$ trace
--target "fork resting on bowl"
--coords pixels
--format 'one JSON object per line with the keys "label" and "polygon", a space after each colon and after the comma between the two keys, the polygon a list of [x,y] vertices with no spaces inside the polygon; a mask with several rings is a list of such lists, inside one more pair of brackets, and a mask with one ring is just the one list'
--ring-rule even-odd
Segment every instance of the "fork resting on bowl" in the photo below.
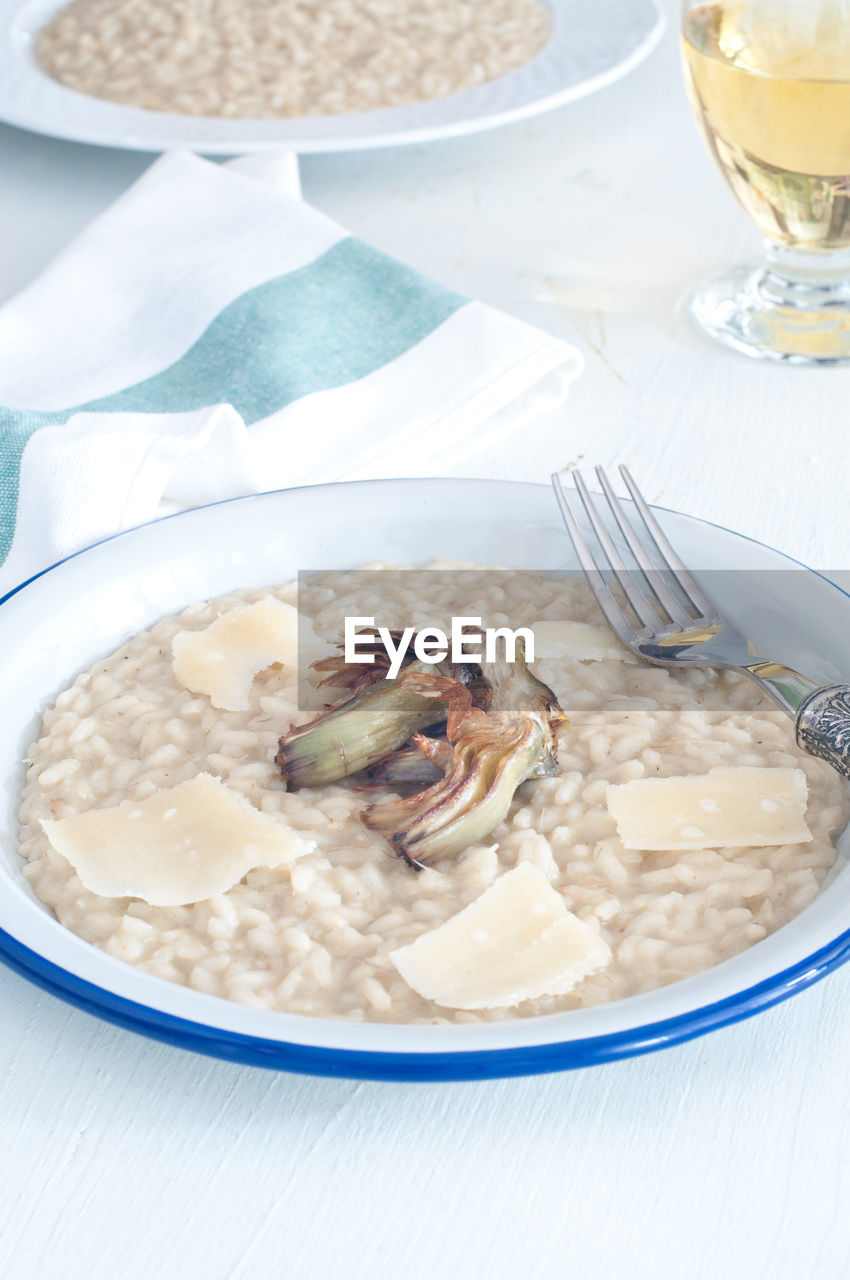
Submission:
{"label": "fork resting on bowl", "polygon": [[[783,664],[753,654],[746,638],[721,616],[680,560],[625,466],[619,469],[652,544],[648,551],[601,466],[596,468],[597,479],[632,561],[628,563],[606,527],[579,472],[571,473],[596,541],[595,554],[582,532],[558,473],[551,477],[559,505],[581,565],[605,618],[623,643],[641,659],[664,667],[707,666],[740,670],[758,681],[776,703],[795,721],[796,741],[805,752],[824,759],[844,776],[850,778],[850,686],[843,684],[820,685]],[[604,575],[612,577],[622,593],[622,603],[617,600]]]}

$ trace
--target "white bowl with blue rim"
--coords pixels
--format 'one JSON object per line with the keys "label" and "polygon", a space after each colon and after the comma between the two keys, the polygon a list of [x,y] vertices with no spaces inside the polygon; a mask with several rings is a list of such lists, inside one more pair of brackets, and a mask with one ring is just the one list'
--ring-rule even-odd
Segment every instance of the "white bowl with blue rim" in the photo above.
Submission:
{"label": "white bowl with blue rim", "polygon": [[[109,956],[62,927],[31,892],[17,849],[17,813],[27,746],[36,738],[42,713],[77,674],[155,620],[199,599],[290,579],[301,569],[353,567],[378,560],[423,563],[438,557],[545,570],[573,568],[575,561],[550,490],[544,486],[496,481],[396,480],[303,488],[253,496],[195,510],[118,535],[49,569],[0,602],[0,642],[4,671],[0,828],[0,960],[46,990],[96,1016],[168,1043],[233,1061],[316,1074],[395,1080],[441,1080],[508,1076],[588,1066],[669,1046],[754,1014],[810,985],[850,957],[850,880],[847,832],[819,897],[796,918],[740,955],[695,976],[642,995],[599,1006],[546,1016],[479,1024],[436,1026],[360,1023],[257,1010],[167,982]],[[713,571],[708,585],[720,608],[766,651],[823,683],[850,680],[850,597],[830,581],[756,542],[681,514],[659,510],[657,516],[685,562],[700,574]]]}

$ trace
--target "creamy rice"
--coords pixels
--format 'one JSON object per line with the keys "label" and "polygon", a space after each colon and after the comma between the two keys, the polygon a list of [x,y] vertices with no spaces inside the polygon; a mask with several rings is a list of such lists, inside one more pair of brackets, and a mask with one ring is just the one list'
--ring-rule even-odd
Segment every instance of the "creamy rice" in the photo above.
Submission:
{"label": "creamy rice", "polygon": [[252,118],[339,114],[399,106],[474,88],[528,62],[545,44],[550,28],[549,15],[539,0],[75,0],[58,12],[36,37],[36,55],[44,71],[71,89],[122,104],[185,115]]}
{"label": "creamy rice", "polygon": [[[792,918],[814,898],[835,856],[834,839],[848,818],[847,789],[830,767],[797,749],[790,721],[745,676],[705,669],[680,673],[616,661],[540,661],[534,670],[555,689],[571,722],[560,738],[560,775],[522,784],[505,821],[481,844],[418,874],[392,856],[383,840],[358,821],[365,795],[349,782],[287,794],[273,761],[279,736],[310,713],[298,712],[296,681],[289,668],[271,667],[256,679],[248,712],[224,712],[178,685],[171,667],[171,639],[179,629],[202,629],[226,609],[270,595],[294,604],[297,588],[238,592],[163,620],[81,675],[45,715],[40,737],[31,749],[22,806],[20,846],[31,887],[64,925],[103,950],[162,978],[256,1007],[347,1019],[423,1023],[465,1022],[550,1013],[626,997],[693,974],[743,950]],[[191,906],[158,909],[136,899],[105,899],[86,891],[68,862],[50,847],[39,822],[146,796],[205,771],[218,775],[262,810],[311,835],[319,844],[290,870],[255,870],[226,894]],[[516,1009],[452,1013],[417,996],[400,977],[387,954],[443,922],[482,893],[499,874],[526,860],[542,870],[575,913],[601,931],[613,950],[613,964],[563,997],[531,1000]],[[624,850],[605,804],[606,785],[638,778],[705,772],[717,765],[794,766],[808,779],[811,843],[780,847],[645,853]],[[456,572],[433,574],[430,599],[405,589],[401,575],[382,594],[409,622],[467,612],[468,600],[491,599],[493,621],[517,626],[545,618],[602,621],[584,582],[524,574],[508,592],[483,571],[465,576],[460,599]],[[361,613],[363,601],[343,574],[323,577],[324,594],[311,600],[319,633],[342,612]]]}

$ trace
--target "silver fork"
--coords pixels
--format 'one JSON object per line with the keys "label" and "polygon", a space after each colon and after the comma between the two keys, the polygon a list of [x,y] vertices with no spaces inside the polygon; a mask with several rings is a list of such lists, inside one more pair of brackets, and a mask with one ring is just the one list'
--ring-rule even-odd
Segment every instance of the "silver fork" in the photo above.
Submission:
{"label": "silver fork", "polygon": [[[585,483],[578,471],[571,474],[598,544],[596,559],[581,531],[557,472],[551,477],[555,492],[583,571],[610,626],[628,648],[644,660],[662,666],[704,665],[741,670],[754,678],[795,722],[797,743],[808,753],[826,760],[845,777],[850,777],[850,685],[836,684],[820,686],[799,672],[750,652],[747,639],[722,618],[679,559],[625,466],[619,469],[655,550],[656,559],[644,547],[601,466],[596,468],[597,479],[633,562],[627,564],[599,515]],[[605,580],[605,572],[612,573],[638,623],[632,624]]]}

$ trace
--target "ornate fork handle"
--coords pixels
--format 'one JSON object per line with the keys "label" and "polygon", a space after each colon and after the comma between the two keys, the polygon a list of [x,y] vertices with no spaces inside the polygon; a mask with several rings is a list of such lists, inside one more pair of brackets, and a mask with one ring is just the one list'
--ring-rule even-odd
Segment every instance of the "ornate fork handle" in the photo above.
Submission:
{"label": "ornate fork handle", "polygon": [[795,724],[797,742],[807,753],[825,760],[844,776],[850,778],[850,685],[835,684],[817,688],[805,698],[798,708]]}
{"label": "ornate fork handle", "polygon": [[850,686],[841,684],[818,686],[808,678],[779,663],[760,659],[746,664],[743,669],[753,676],[795,722],[796,739],[800,747],[809,754],[823,759],[845,777],[850,778]]}

